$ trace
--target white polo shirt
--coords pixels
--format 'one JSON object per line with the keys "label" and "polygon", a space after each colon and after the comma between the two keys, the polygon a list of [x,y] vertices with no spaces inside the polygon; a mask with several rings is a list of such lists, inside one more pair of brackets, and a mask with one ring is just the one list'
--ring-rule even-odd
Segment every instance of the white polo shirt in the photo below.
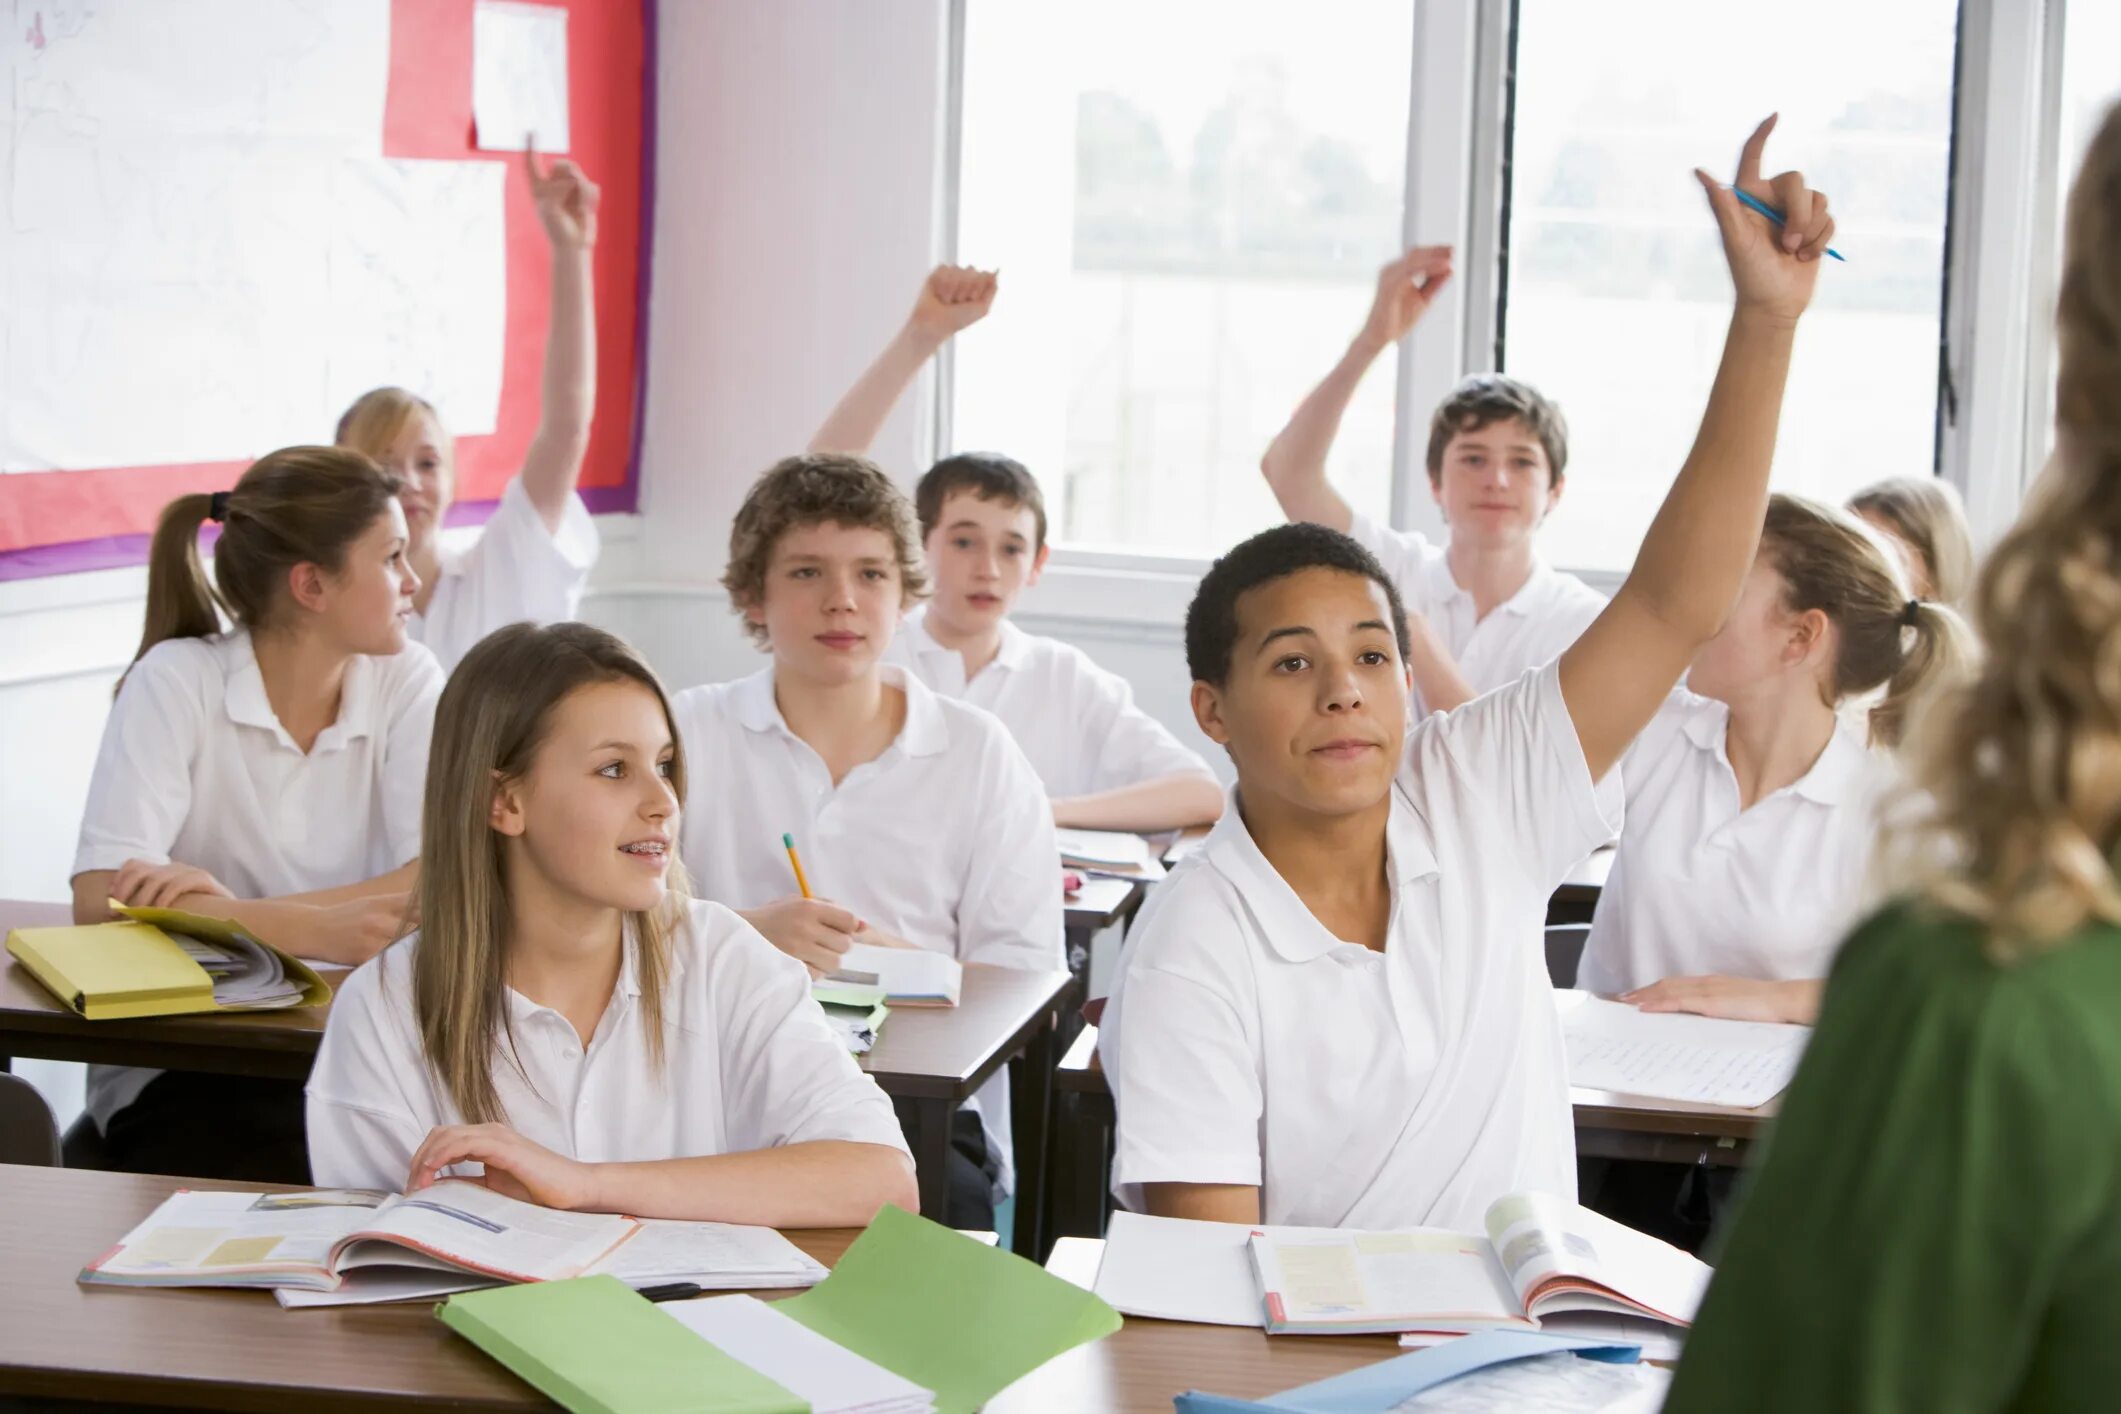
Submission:
{"label": "white polo shirt", "polygon": [[1543,956],[1545,901],[1575,861],[1613,834],[1622,812],[1617,775],[1593,787],[1553,664],[1456,711],[1431,717],[1409,734],[1386,833],[1392,900],[1387,946],[1381,953],[1330,935],[1256,847],[1233,800],[1205,845],[1158,888],[1137,924],[1099,1038],[1119,1115],[1113,1189],[1123,1205],[1140,1210],[1147,1182],[1260,1185],[1265,1223],[1374,1228],[1427,1225],[1479,1232],[1489,1202],[1518,1188],[1575,1196],[1573,1129],[1561,1036]]}
{"label": "white polo shirt", "polygon": [[1725,749],[1730,710],[1723,702],[1678,691],[1621,762],[1628,820],[1579,965],[1578,986],[1612,994],[1670,977],[1718,974],[1766,980],[1824,979],[1835,951],[1866,905],[1865,879],[1891,769],[1886,757],[1868,751],[1857,729],[1842,723],[1805,776],[1740,811],[1737,782]]}
{"label": "white polo shirt", "polygon": [[[792,834],[813,894],[849,908],[873,926],[967,962],[1062,971],[1064,906],[1050,806],[1034,771],[1001,723],[978,709],[937,696],[902,668],[886,666],[883,679],[906,693],[906,718],[896,741],[834,785],[823,759],[788,727],[776,701],[772,667],[733,682],[689,689],[672,699],[689,778],[679,852],[699,894],[740,909],[763,906],[798,892],[781,835]],[[998,1074],[976,1097],[1007,1180],[1011,1171],[1006,1074]]]}
{"label": "white polo shirt", "polygon": [[[615,990],[586,1048],[565,1016],[510,989],[505,996],[514,1047],[497,1038],[492,1073],[508,1126],[545,1148],[584,1162],[626,1162],[720,1155],[825,1139],[869,1143],[906,1150],[890,1101],[856,1065],[811,998],[808,973],[723,906],[696,900],[673,935],[663,1008],[665,1055],[660,1071],[652,1062],[647,1040],[656,1019],[642,1009],[634,944],[629,940]],[[416,934],[355,971],[339,989],[308,1088],[308,1138],[315,1182],[332,1187],[402,1189],[414,1154],[431,1129],[464,1121],[422,1051],[411,983]]]}
{"label": "white polo shirt", "polygon": [[516,478],[509,481],[491,517],[467,547],[442,552],[440,575],[425,612],[412,618],[410,635],[431,650],[448,672],[485,636],[508,624],[525,621],[542,624],[574,619],[583,586],[599,552],[599,534],[579,495],[569,495],[558,534],[550,531]]}
{"label": "white polo shirt", "polygon": [[1443,640],[1464,679],[1476,694],[1485,693],[1559,657],[1603,610],[1608,600],[1575,576],[1554,569],[1535,554],[1531,577],[1511,599],[1493,609],[1485,619],[1478,618],[1472,594],[1458,585],[1448,567],[1447,546],[1435,544],[1419,533],[1392,529],[1356,512],[1350,535],[1377,557],[1398,588],[1408,611],[1425,617]]}
{"label": "white polo shirt", "polygon": [[[214,637],[174,639],[156,645],[128,672],[107,721],[90,783],[72,873],[119,869],[134,857],[158,864],[177,860],[206,870],[241,898],[264,898],[353,884],[395,869],[418,857],[421,808],[433,718],[444,675],[427,649],[415,644],[390,657],[354,657],[347,667],[337,719],[304,754],[282,726],[269,703],[248,631]],[[129,1103],[158,1071],[98,1066],[91,1069],[88,1108],[100,1124]]]}
{"label": "white polo shirt", "polygon": [[1099,666],[1083,651],[1057,639],[1028,633],[1004,619],[998,656],[968,681],[960,653],[937,642],[926,629],[927,605],[906,615],[886,659],[911,669],[927,686],[943,696],[968,702],[998,717],[1028,757],[1050,797],[1067,798],[1103,792],[1186,771],[1213,778],[1207,763],[1150,715],[1136,706],[1127,680]]}

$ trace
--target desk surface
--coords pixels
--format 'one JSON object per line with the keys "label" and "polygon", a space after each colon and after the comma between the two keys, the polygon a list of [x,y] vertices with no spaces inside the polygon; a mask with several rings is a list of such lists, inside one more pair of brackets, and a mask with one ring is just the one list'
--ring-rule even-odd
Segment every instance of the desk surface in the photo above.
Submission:
{"label": "desk surface", "polygon": [[1147,886],[1142,880],[1085,874],[1081,890],[1065,899],[1066,927],[1070,930],[1100,931],[1126,914]]}
{"label": "desk surface", "polygon": [[[90,1398],[236,1409],[327,1411],[435,1405],[492,1409],[545,1407],[535,1392],[440,1325],[428,1304],[284,1311],[266,1293],[80,1287],[75,1279],[83,1264],[142,1219],[175,1187],[243,1187],[164,1178],[0,1166],[0,1352],[0,1394]],[[1269,1339],[1262,1331],[1134,1320],[1113,1336],[1065,1355],[1011,1387],[987,1407],[1003,1411],[1170,1410],[1172,1395],[1194,1387],[1255,1397],[1398,1354],[1393,1337]],[[789,1233],[796,1245],[827,1265],[836,1261],[855,1234],[837,1230]]]}
{"label": "desk surface", "polygon": [[[86,1022],[63,1007],[21,965],[10,959],[0,974],[0,1055],[306,1079],[324,1030],[328,1008]],[[958,1008],[894,1008],[873,1050],[860,1060],[887,1093],[908,1098],[961,1100],[971,1095],[1041,1025],[1072,980],[1066,971],[1025,971],[969,963]],[[67,906],[0,901],[0,929],[66,923]],[[347,973],[333,968],[324,974],[334,986]]]}

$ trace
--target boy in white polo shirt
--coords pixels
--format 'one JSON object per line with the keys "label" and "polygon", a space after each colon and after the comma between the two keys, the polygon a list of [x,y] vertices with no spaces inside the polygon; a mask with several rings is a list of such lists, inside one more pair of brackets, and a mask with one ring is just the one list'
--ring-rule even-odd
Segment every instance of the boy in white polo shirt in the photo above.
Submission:
{"label": "boy in white polo shirt", "polygon": [[[986,713],[937,695],[883,658],[906,604],[924,589],[910,506],[882,470],[855,456],[807,455],[785,459],[755,482],[735,520],[725,583],[754,640],[773,655],[772,665],[742,680],[682,691],[672,702],[689,768],[680,854],[701,895],[736,909],[775,945],[823,975],[853,941],[897,943],[942,951],[970,963],[1063,969],[1063,900],[1055,873],[1055,831],[1037,777],[1004,728]],[[994,1190],[1007,1191],[1010,1174],[1006,1076],[997,1076],[962,1113],[952,1142],[987,1174],[954,1174],[952,1219],[961,1225],[991,1226]],[[792,837],[814,898],[803,896],[781,837]]]}
{"label": "boy in white polo shirt", "polygon": [[1410,616],[1410,657],[1418,714],[1449,710],[1558,656],[1601,612],[1606,600],[1579,579],[1547,566],[1534,549],[1535,532],[1566,489],[1567,431],[1559,409],[1527,384],[1497,374],[1469,377],[1434,411],[1425,458],[1433,495],[1450,529],[1449,543],[1438,546],[1417,532],[1396,530],[1352,509],[1326,478],[1326,459],[1343,416],[1368,367],[1409,332],[1450,277],[1452,253],[1449,247],[1416,247],[1384,267],[1366,323],[1332,372],[1300,405],[1262,457],[1262,470],[1286,516],[1348,533],[1377,557],[1394,581]]}
{"label": "boy in white polo shirt", "polygon": [[1735,602],[1758,538],[1790,350],[1833,222],[1798,174],[1759,179],[1765,123],[1745,146],[1739,185],[1785,209],[1794,246],[1703,173],[1738,294],[1722,362],[1695,444],[1613,603],[1557,661],[1409,733],[1408,629],[1394,584],[1372,555],[1327,527],[1291,525],[1257,535],[1216,562],[1197,591],[1186,625],[1196,718],[1238,768],[1233,804],[1205,846],[1165,883],[1138,925],[1100,1038],[1119,1113],[1114,1186],[1124,1204],[1163,1215],[1226,1221],[1379,1228],[1428,1224],[1477,1231],[1487,1204],[1517,1187],[1575,1195],[1573,1140],[1561,1041],[1539,943],[1545,901],[1572,862],[1619,825],[1619,778],[1607,775]]}
{"label": "boy in white polo shirt", "polygon": [[[936,692],[967,701],[998,716],[1029,758],[1051,800],[1055,823],[1066,829],[1157,830],[1213,821],[1222,809],[1222,787],[1201,757],[1135,704],[1129,683],[1065,641],[1026,632],[1008,620],[1022,591],[1037,583],[1048,558],[1046,513],[1038,483],[1021,463],[1002,455],[974,452],[945,457],[921,478],[914,498],[934,596],[908,613],[887,660],[908,667]],[[864,452],[913,376],[949,337],[986,315],[997,287],[995,275],[946,265],[930,274],[903,329],[837,406],[812,441],[812,451]]]}

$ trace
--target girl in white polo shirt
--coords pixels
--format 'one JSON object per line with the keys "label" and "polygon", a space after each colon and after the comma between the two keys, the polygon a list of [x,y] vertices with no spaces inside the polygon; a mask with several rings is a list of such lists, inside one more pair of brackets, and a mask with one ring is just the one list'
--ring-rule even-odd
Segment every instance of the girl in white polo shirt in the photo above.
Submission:
{"label": "girl in white polo shirt", "polygon": [[340,988],[308,1091],[313,1170],[322,1185],[413,1190],[476,1163],[490,1186],[550,1207],[789,1227],[864,1225],[885,1202],[917,1207],[911,1164],[888,1099],[856,1066],[809,995],[809,975],[726,908],[686,897],[675,846],[686,770],[667,702],[652,673],[622,641],[582,624],[500,629],[468,654],[442,697],[424,811],[420,932],[359,970]]}
{"label": "girl in white polo shirt", "polygon": [[[1627,822],[1580,964],[1578,985],[1643,1006],[1752,1020],[1810,1023],[1834,949],[1856,921],[1889,767],[1869,746],[1893,747],[1917,699],[1971,665],[1971,637],[1952,609],[1915,598],[1895,552],[1851,513],[1780,493],[1770,499],[1759,549],[1736,610],[1692,666],[1687,681],[1630,750],[1623,764]],[[1884,696],[1868,709],[1868,732],[1844,717],[1841,705],[1882,689]]]}
{"label": "girl in white polo shirt", "polygon": [[[813,454],[786,459],[759,477],[736,515],[724,583],[755,641],[772,653],[772,665],[747,678],[678,693],[673,706],[694,782],[685,817],[683,851],[702,894],[737,908],[773,943],[822,975],[854,941],[906,944],[945,952],[967,962],[1061,970],[1063,909],[1053,822],[1039,779],[1004,727],[989,714],[931,692],[916,675],[881,661],[905,606],[924,586],[910,506],[882,470],[859,457]],[[1006,1076],[998,1076],[959,1115],[951,1213],[956,1225],[992,1227],[992,1199],[1010,1183]],[[815,898],[801,897],[782,835],[792,838]]]}
{"label": "girl in white polo shirt", "polygon": [[525,169],[552,252],[550,318],[543,369],[539,423],[519,470],[475,540],[462,551],[444,551],[440,537],[455,491],[452,444],[433,405],[405,388],[384,387],[363,395],[340,417],[334,441],[368,454],[403,478],[410,561],[422,580],[410,631],[450,670],[481,637],[502,625],[518,621],[549,622],[572,619],[599,546],[597,531],[575,488],[586,455],[595,400],[596,349],[592,271],[599,191],[571,161],[559,160],[541,175],[535,154],[525,152]]}
{"label": "girl in white polo shirt", "polygon": [[1619,781],[1609,773],[1736,600],[1758,539],[1790,351],[1834,223],[1797,173],[1762,181],[1758,162],[1772,119],[1745,144],[1737,185],[1787,213],[1787,232],[1747,212],[1730,190],[1701,173],[1738,293],[1722,359],[1695,443],[1614,600],[1558,661],[1408,731],[1407,627],[1391,577],[1356,541],[1319,525],[1280,526],[1234,548],[1203,577],[1185,627],[1196,718],[1238,768],[1234,799],[1206,845],[1165,881],[1139,921],[1099,1038],[1118,1109],[1114,1188],[1127,1206],[1193,1219],[1381,1228],[1429,1224],[1477,1231],[1489,1202],[1518,1187],[1575,1196],[1573,1134],[1559,1026],[1540,946],[1545,901],[1572,864],[1620,823]]}
{"label": "girl in white polo shirt", "polygon": [[1555,659],[1603,611],[1605,599],[1574,576],[1553,569],[1536,553],[1535,533],[1566,490],[1567,429],[1559,408],[1526,383],[1497,374],[1468,377],[1433,412],[1425,456],[1432,494],[1450,530],[1446,545],[1381,524],[1352,508],[1327,478],[1327,459],[1344,415],[1369,367],[1409,333],[1453,274],[1450,247],[1414,247],[1382,268],[1369,316],[1339,363],[1302,402],[1262,456],[1262,471],[1286,516],[1348,533],[1379,559],[1395,584],[1410,617],[1410,658],[1416,715],[1449,710]]}
{"label": "girl in white polo shirt", "polygon": [[[278,451],[252,465],[229,492],[180,496],[163,513],[152,544],[143,644],[114,701],[92,777],[71,880],[77,921],[104,920],[107,900],[184,908],[237,919],[267,941],[302,956],[350,965],[364,961],[402,932],[418,853],[419,797],[441,672],[430,652],[405,640],[417,579],[405,562],[407,536],[397,480],[358,452],[312,446]],[[134,1171],[302,1182],[306,1177],[299,1084],[93,1066],[87,1104],[103,1153],[77,1130],[72,1157]],[[196,542],[206,519],[222,523],[213,564],[218,596],[203,577]],[[220,632],[222,608],[235,626]]]}

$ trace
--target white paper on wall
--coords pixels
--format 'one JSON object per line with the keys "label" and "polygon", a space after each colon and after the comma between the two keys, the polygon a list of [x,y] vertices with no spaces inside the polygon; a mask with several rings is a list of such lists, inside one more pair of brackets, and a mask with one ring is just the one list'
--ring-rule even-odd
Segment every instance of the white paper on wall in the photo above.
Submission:
{"label": "white paper on wall", "polygon": [[484,150],[521,150],[529,140],[542,152],[565,153],[571,149],[569,114],[567,10],[555,6],[508,0],[478,0],[474,13],[474,117],[477,145]]}
{"label": "white paper on wall", "polygon": [[336,172],[334,207],[342,216],[331,232],[329,263],[331,318],[336,329],[326,366],[326,401],[337,410],[374,386],[392,382],[418,390],[434,403],[452,434],[490,434],[498,421],[506,311],[505,183],[511,172],[506,163],[347,159]]}
{"label": "white paper on wall", "polygon": [[0,471],[36,471],[245,459],[282,444],[326,440],[347,400],[375,383],[401,383],[435,400],[458,432],[491,432],[497,417],[505,320],[504,162],[390,162],[380,156],[388,73],[390,0],[0,0],[0,55],[13,97],[0,111],[0,442]]}

